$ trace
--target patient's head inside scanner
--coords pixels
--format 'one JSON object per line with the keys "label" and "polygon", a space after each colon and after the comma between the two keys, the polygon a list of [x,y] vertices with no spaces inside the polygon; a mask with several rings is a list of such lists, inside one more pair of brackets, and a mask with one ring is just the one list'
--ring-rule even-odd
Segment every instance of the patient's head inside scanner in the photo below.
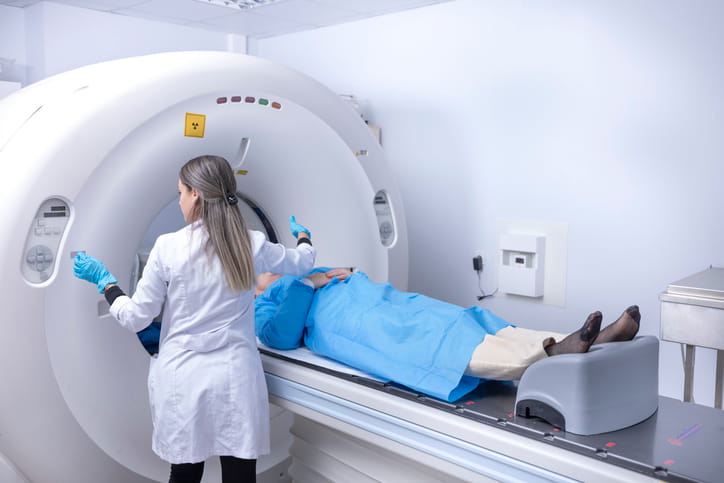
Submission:
{"label": "patient's head inside scanner", "polygon": [[283,276],[282,274],[277,274],[269,272],[265,272],[257,276],[257,283],[255,289],[255,296],[261,295],[266,289]]}

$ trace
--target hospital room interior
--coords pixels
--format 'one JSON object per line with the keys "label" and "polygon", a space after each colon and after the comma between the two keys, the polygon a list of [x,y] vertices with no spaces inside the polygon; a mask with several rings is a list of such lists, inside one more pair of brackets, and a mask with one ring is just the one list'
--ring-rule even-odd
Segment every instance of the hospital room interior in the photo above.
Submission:
{"label": "hospital room interior", "polygon": [[[318,266],[353,268],[378,283],[461,307],[483,309],[518,327],[568,334],[577,330],[591,312],[601,311],[604,327],[636,304],[641,316],[636,338],[533,362],[519,381],[486,381],[458,399],[444,400],[315,354],[303,347],[289,352],[259,345],[269,394],[271,451],[256,462],[258,482],[479,481],[720,481],[724,472],[724,416],[721,397],[724,380],[724,95],[723,3],[717,0],[138,0],[0,0],[0,164],[6,180],[1,196],[0,269],[3,275],[0,355],[0,483],[126,483],[168,481],[168,466],[151,449],[152,424],[147,385],[149,355],[134,334],[115,324],[104,297],[73,277],[73,256],[86,251],[101,258],[131,295],[157,236],[185,226],[178,208],[177,169],[192,157],[205,154],[225,156],[236,175],[241,211],[249,227],[290,248],[297,244],[288,229],[290,214],[311,230]],[[207,461],[203,483],[221,481],[217,458]]]}

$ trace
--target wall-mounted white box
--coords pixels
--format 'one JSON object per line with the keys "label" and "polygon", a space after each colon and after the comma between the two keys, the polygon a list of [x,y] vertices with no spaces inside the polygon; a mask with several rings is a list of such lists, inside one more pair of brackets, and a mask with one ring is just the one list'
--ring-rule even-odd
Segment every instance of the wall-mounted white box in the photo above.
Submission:
{"label": "wall-mounted white box", "polygon": [[544,293],[545,237],[538,235],[511,233],[502,233],[499,240],[500,256],[499,290],[504,293],[520,295],[531,297],[542,297]]}

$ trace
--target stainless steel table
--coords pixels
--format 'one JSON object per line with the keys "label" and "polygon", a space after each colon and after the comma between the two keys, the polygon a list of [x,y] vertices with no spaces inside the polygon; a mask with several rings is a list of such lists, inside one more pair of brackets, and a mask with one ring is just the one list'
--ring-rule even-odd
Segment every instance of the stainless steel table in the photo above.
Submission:
{"label": "stainless steel table", "polygon": [[660,294],[661,314],[660,337],[664,340],[685,344],[684,369],[684,401],[691,402],[693,385],[695,358],[695,347],[705,347],[717,350],[715,394],[714,400],[716,408],[722,408],[722,378],[724,374],[724,268],[710,267],[710,268],[670,284],[665,292]]}

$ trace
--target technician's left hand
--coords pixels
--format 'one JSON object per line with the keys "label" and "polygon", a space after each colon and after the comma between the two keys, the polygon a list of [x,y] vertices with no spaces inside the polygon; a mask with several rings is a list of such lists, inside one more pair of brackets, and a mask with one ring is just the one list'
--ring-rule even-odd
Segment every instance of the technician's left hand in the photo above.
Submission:
{"label": "technician's left hand", "polygon": [[103,294],[107,285],[117,283],[116,278],[108,271],[103,263],[97,259],[84,253],[78,253],[74,259],[74,275],[79,278],[89,282],[97,284],[99,293]]}
{"label": "technician's left hand", "polygon": [[298,238],[299,233],[306,233],[309,238],[311,238],[311,234],[309,230],[305,227],[298,223],[297,222],[295,216],[292,215],[290,218],[290,228],[292,233],[295,238]]}

